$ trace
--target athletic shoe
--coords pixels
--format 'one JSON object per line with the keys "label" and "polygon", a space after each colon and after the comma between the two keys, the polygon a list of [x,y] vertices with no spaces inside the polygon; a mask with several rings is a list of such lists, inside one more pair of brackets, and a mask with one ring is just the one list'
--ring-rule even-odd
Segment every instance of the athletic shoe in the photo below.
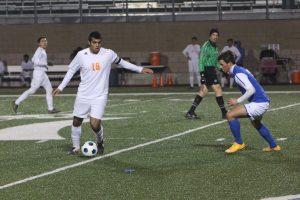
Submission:
{"label": "athletic shoe", "polygon": [[225,152],[230,154],[231,153],[235,153],[235,152],[244,148],[245,148],[245,144],[243,143],[244,144],[239,144],[235,142],[234,142],[230,148],[225,151]]}
{"label": "athletic shoe", "polygon": [[53,114],[61,112],[60,111],[55,109],[55,108],[51,110],[48,110],[48,114]]}
{"label": "athletic shoe", "polygon": [[15,102],[14,100],[12,103],[12,109],[15,114],[17,114],[18,106]]}
{"label": "athletic shoe", "polygon": [[263,151],[266,152],[276,151],[280,151],[281,149],[282,148],[278,145],[273,148],[269,147],[263,148]]}
{"label": "athletic shoe", "polygon": [[81,149],[75,149],[77,148],[73,147],[68,151],[68,155],[75,155],[79,154],[80,150]]}
{"label": "athletic shoe", "polygon": [[185,116],[185,118],[190,119],[199,119],[199,117],[195,114],[197,113],[192,112],[194,113],[187,112]]}

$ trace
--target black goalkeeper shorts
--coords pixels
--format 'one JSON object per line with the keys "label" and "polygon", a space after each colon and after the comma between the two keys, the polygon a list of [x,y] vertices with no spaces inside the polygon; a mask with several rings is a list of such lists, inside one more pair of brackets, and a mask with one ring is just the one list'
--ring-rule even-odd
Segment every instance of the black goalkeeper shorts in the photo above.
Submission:
{"label": "black goalkeeper shorts", "polygon": [[205,67],[204,75],[205,79],[205,85],[208,86],[214,85],[216,84],[220,84],[220,83],[217,76],[217,72],[215,67]]}

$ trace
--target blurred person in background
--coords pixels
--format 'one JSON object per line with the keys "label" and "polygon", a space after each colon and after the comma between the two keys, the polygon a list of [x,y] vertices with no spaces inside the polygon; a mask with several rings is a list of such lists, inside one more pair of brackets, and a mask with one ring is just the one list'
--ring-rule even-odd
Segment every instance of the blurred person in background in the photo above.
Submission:
{"label": "blurred person in background", "polygon": [[0,88],[2,85],[2,80],[4,75],[6,71],[5,65],[4,64],[1,58],[0,59]]}
{"label": "blurred person in background", "polygon": [[28,98],[28,96],[34,94],[42,85],[46,91],[46,98],[48,110],[48,114],[52,114],[60,112],[53,107],[53,103],[52,88],[51,83],[46,73],[48,70],[48,66],[46,49],[48,44],[47,38],[44,36],[40,36],[37,41],[38,43],[38,47],[34,54],[32,58],[33,66],[34,64],[33,78],[31,82],[31,87],[23,93],[22,94],[17,100],[12,102],[12,108],[14,113],[17,113],[18,107],[24,100]]}
{"label": "blurred person in background", "polygon": [[[227,39],[227,45],[222,49],[221,53],[223,53],[229,50],[230,51],[232,52],[235,58],[236,63],[241,59],[241,55],[238,49],[234,45],[234,40],[232,38],[228,38],[230,39]],[[227,81],[228,79],[229,81],[229,88],[233,88],[233,84],[234,82],[233,78],[223,72],[222,74],[221,83],[222,88],[224,88],[225,84]]]}
{"label": "blurred person in background", "polygon": [[192,37],[191,44],[187,45],[185,49],[184,49],[182,53],[186,57],[188,61],[188,65],[189,77],[190,88],[193,88],[194,86],[194,76],[196,76],[197,80],[198,87],[200,87],[201,83],[200,80],[199,67],[199,65],[200,46],[201,45],[197,44],[197,37],[193,36],[195,37]]}
{"label": "blurred person in background", "polygon": [[23,59],[21,63],[21,65],[22,71],[20,75],[21,81],[23,86],[27,86],[28,87],[30,85],[32,73],[33,67],[33,63],[30,61],[29,56],[30,55],[25,54],[23,57]]}

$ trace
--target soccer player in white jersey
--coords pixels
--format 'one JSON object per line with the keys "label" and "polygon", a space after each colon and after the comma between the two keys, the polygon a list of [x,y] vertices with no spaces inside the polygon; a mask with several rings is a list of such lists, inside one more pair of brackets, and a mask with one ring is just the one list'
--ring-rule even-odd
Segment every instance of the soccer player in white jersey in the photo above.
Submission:
{"label": "soccer player in white jersey", "polygon": [[103,117],[105,107],[108,99],[109,77],[111,66],[114,63],[119,65],[125,68],[139,73],[152,74],[152,70],[134,65],[118,57],[114,51],[101,47],[102,38],[100,33],[95,31],[90,33],[88,39],[89,47],[78,52],[77,54],[70,64],[69,69],[60,85],[53,92],[53,96],[60,94],[67,85],[76,71],[80,70],[81,81],[79,85],[73,112],[73,122],[71,130],[71,136],[73,145],[71,151],[70,149],[69,154],[75,154],[79,152],[80,148],[81,127],[83,118],[87,118],[88,114],[90,117],[90,124],[97,140],[98,153],[102,154],[104,152],[103,139],[103,128],[101,125],[101,121]]}
{"label": "soccer player in white jersey", "polygon": [[200,46],[201,45],[197,44],[197,37],[193,36],[195,37],[192,37],[192,43],[188,45],[187,46],[182,52],[184,56],[188,59],[189,79],[190,83],[190,88],[193,88],[194,86],[194,75],[196,76],[198,85],[200,88],[201,83],[200,82],[200,76],[198,64],[199,60],[200,50]]}
{"label": "soccer player in white jersey", "polygon": [[35,52],[33,58],[32,56],[32,61],[34,66],[33,77],[31,83],[31,87],[22,94],[17,100],[13,102],[13,110],[16,114],[17,112],[18,106],[30,95],[34,94],[40,87],[41,85],[46,91],[46,98],[48,109],[48,113],[51,114],[59,112],[58,110],[54,109],[53,104],[52,87],[49,79],[46,73],[48,69],[47,56],[46,50],[47,46],[47,39],[44,35],[37,40],[39,46]]}
{"label": "soccer player in white jersey", "polygon": [[[218,59],[223,71],[230,74],[233,78],[242,94],[239,98],[231,98],[228,100],[228,104],[234,107],[228,111],[226,115],[232,134],[234,137],[234,144],[224,152],[229,153],[233,153],[246,147],[242,139],[240,131],[240,125],[239,118],[250,118],[251,122],[253,126],[267,142],[270,145],[262,150],[266,152],[275,151],[280,151],[281,149],[279,145],[277,145],[272,135],[266,126],[261,122],[263,114],[269,109],[269,104],[270,100],[261,86],[251,73],[246,69],[235,64],[235,60],[234,56],[230,50],[221,54]],[[247,100],[249,103],[242,104]]]}
{"label": "soccer player in white jersey", "polygon": [[[222,49],[221,53],[223,53],[229,50],[230,51],[233,53],[235,60],[236,63],[240,60],[241,56],[241,54],[237,48],[237,47],[234,46],[234,40],[231,38],[230,37],[227,41],[227,46],[226,46]],[[222,88],[224,88],[226,80],[227,80],[227,78],[225,74],[222,74],[221,83]],[[228,80],[229,78],[229,88],[233,88],[233,84],[234,82],[233,78],[229,77]]]}

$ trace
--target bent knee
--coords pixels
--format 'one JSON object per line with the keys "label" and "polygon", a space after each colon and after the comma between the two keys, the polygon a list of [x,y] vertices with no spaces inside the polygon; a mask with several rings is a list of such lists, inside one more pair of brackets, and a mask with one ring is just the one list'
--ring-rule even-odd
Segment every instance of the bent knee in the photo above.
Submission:
{"label": "bent knee", "polygon": [[226,114],[226,117],[228,121],[233,120],[231,119],[235,119],[234,113],[232,111],[228,111]]}
{"label": "bent knee", "polygon": [[199,95],[203,97],[207,94],[208,90],[206,87],[201,87],[200,92],[199,90]]}
{"label": "bent knee", "polygon": [[74,117],[73,120],[73,125],[74,127],[78,127],[81,126],[83,119],[82,118]]}

